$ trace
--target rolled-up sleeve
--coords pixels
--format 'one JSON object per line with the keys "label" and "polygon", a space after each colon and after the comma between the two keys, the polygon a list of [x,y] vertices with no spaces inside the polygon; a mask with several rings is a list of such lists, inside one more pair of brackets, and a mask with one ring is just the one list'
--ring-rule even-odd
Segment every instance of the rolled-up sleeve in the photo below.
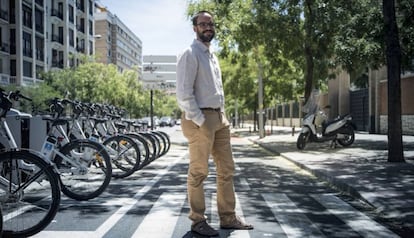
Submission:
{"label": "rolled-up sleeve", "polygon": [[176,88],[177,102],[181,110],[185,111],[185,116],[187,120],[191,120],[199,126],[203,124],[205,119],[203,114],[200,109],[194,93],[194,87],[195,81],[197,76],[198,64],[197,56],[193,54],[192,49],[188,48],[178,57],[177,68],[177,77]]}

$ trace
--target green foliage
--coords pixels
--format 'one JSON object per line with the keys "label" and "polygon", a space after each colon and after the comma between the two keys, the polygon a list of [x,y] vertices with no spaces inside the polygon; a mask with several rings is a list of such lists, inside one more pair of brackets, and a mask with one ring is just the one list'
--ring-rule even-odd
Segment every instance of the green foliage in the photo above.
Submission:
{"label": "green foliage", "polygon": [[[227,60],[234,65],[225,67],[223,73],[228,81],[235,80],[257,80],[257,60],[263,63],[265,102],[272,98],[283,100],[295,99],[300,94],[309,95],[311,90],[316,87],[323,88],[327,86],[327,82],[340,68],[350,72],[352,82],[362,87],[367,85],[366,73],[368,68],[376,68],[385,64],[385,53],[382,7],[381,2],[374,0],[340,0],[336,1],[320,0],[236,0],[232,1],[202,0],[190,0],[187,13],[190,18],[198,10],[210,10],[215,16],[215,20],[218,24],[217,33],[217,39],[222,63]],[[402,70],[414,70],[414,5],[411,0],[397,0],[397,15],[402,51]],[[226,90],[230,100],[236,98],[235,88],[241,100],[253,102],[252,93],[242,92],[243,88],[234,87],[237,83],[232,82]],[[246,57],[250,59],[248,68],[241,70],[240,65]],[[257,90],[257,87],[250,87],[245,90]],[[226,73],[227,69],[238,73],[230,72]],[[250,97],[242,100],[244,96]]]}
{"label": "green foliage", "polygon": [[[106,103],[126,110],[131,118],[138,118],[149,115],[150,101],[150,93],[142,87],[142,83],[138,79],[137,70],[127,70],[122,73],[119,73],[115,65],[107,65],[89,60],[84,60],[82,64],[75,68],[70,68],[54,71],[50,71],[42,75],[44,82],[32,86],[28,86],[20,88],[23,94],[33,98],[32,104],[23,101],[20,109],[31,113],[31,104],[36,111],[48,111],[48,100],[56,97],[63,98],[85,102],[100,103]],[[178,106],[175,102],[175,97],[156,90],[157,97],[155,97],[154,109],[155,115],[175,115],[178,110]]]}

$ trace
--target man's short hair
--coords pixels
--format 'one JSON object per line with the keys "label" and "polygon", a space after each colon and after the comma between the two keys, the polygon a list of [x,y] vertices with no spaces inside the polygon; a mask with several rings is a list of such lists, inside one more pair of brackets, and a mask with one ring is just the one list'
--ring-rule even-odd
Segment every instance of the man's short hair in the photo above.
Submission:
{"label": "man's short hair", "polygon": [[197,24],[198,17],[203,14],[208,14],[212,16],[213,18],[213,14],[210,12],[206,10],[204,10],[197,12],[192,18],[192,22],[193,26],[196,26]]}

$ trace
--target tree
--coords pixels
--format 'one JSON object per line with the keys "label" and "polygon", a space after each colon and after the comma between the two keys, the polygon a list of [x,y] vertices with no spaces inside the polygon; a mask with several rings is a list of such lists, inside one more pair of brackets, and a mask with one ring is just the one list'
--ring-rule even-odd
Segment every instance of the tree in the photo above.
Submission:
{"label": "tree", "polygon": [[[220,61],[222,65],[223,79],[225,86],[227,102],[238,99],[239,108],[246,107],[252,111],[258,107],[256,100],[252,100],[253,97],[257,97],[258,61],[259,59],[263,67],[263,71],[264,91],[272,96],[264,98],[264,105],[269,105],[276,97],[282,100],[286,100],[295,99],[297,95],[296,91],[303,82],[301,66],[297,63],[301,60],[294,61],[284,55],[281,49],[282,45],[281,41],[276,40],[286,32],[277,31],[275,22],[278,18],[273,9],[271,1],[252,1],[238,0],[236,1],[189,1],[189,7],[187,13],[190,18],[198,10],[209,10],[214,13],[216,23],[218,23],[217,34],[218,45],[220,50]],[[299,44],[300,40],[290,40],[295,41]],[[291,89],[296,86],[295,90]]]}
{"label": "tree", "polygon": [[402,139],[401,112],[401,78],[400,80],[401,73],[401,50],[399,41],[398,30],[395,13],[395,4],[394,0],[383,0],[384,29],[385,31],[386,55],[387,63],[388,87],[388,162],[404,162]]}

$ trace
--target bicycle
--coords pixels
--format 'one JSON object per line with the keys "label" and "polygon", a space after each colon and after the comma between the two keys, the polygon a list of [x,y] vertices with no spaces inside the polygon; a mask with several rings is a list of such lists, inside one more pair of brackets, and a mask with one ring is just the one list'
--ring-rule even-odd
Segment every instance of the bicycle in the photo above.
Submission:
{"label": "bicycle", "polygon": [[112,176],[112,167],[110,157],[104,146],[96,142],[86,139],[70,139],[65,130],[64,126],[70,127],[69,122],[73,119],[67,118],[62,118],[64,107],[58,99],[51,100],[51,110],[56,114],[52,117],[44,117],[42,118],[50,123],[50,128],[45,139],[43,149],[45,157],[49,160],[54,162],[59,172],[62,192],[69,197],[76,200],[89,200],[102,194],[109,184]]}
{"label": "bicycle", "polygon": [[12,108],[12,100],[17,101],[21,99],[32,100],[22,95],[19,91],[11,92],[7,95],[0,87],[0,136],[1,140],[0,147],[0,200],[3,216],[3,237],[26,237],[31,236],[43,230],[54,218],[59,208],[61,196],[60,189],[59,176],[53,163],[43,158],[39,153],[26,149],[18,148],[16,141],[8,126],[6,119],[6,115]]}
{"label": "bicycle", "polygon": [[[84,122],[84,133],[77,133],[77,136],[84,136],[90,140],[95,141],[102,144],[105,148],[110,157],[110,160],[112,164],[112,177],[117,178],[124,178],[134,173],[140,167],[141,156],[140,149],[137,143],[129,136],[121,134],[110,134],[107,129],[106,124],[107,118],[101,117],[99,118],[94,116],[100,109],[99,104],[93,104],[89,105],[83,104],[83,111],[86,115],[86,118]],[[79,131],[80,127],[75,130]]]}

